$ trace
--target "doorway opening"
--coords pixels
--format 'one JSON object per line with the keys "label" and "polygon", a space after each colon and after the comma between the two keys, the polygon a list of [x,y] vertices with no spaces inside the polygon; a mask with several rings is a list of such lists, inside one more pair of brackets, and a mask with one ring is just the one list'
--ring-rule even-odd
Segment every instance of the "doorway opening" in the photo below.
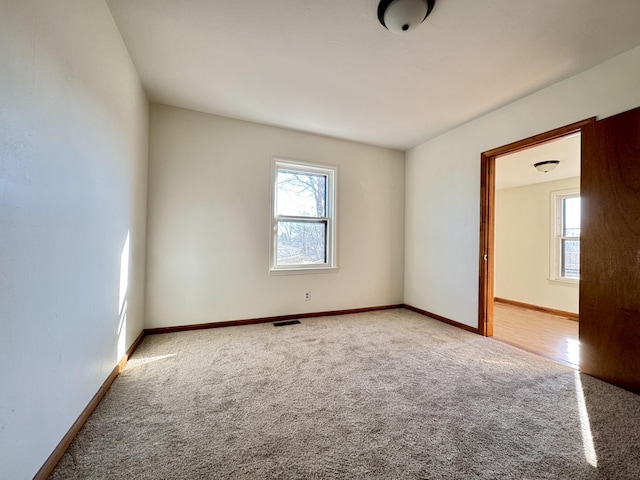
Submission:
{"label": "doorway opening", "polygon": [[[540,192],[554,187],[547,174],[535,171],[533,159],[546,160],[551,158],[533,157],[537,153],[543,156],[553,150],[553,144],[557,142],[574,143],[578,140],[582,127],[595,121],[595,117],[585,120],[491,150],[481,154],[481,208],[479,276],[480,286],[478,332],[485,336],[493,336],[496,331],[496,314],[505,315],[505,309],[517,309],[522,322],[536,321],[532,317],[559,314],[567,318],[576,317],[571,310],[578,311],[572,305],[577,305],[577,279],[564,278],[565,272],[569,275],[575,274],[569,267],[573,261],[566,247],[575,246],[576,238],[548,236],[550,226],[545,227],[546,243],[538,252],[532,252],[527,242],[536,242],[530,223],[535,223],[531,211],[526,213],[520,227],[521,245],[511,245],[511,258],[502,250],[503,255],[496,261],[496,240],[504,247],[507,235],[504,227],[496,219],[497,198],[510,197],[502,191],[528,182],[516,176],[529,176],[529,182],[550,184],[539,188],[535,186],[529,190]],[[565,354],[572,360],[563,362],[562,356],[545,353],[553,345],[546,345],[543,337],[529,348],[522,344],[518,346],[577,368],[577,338],[564,344]],[[520,247],[521,262],[527,263],[542,271],[543,278],[531,279],[527,285],[513,285],[508,282],[517,276],[518,262],[517,252]],[[544,294],[553,296],[552,289],[559,286],[566,288],[572,282],[576,283],[573,293],[575,299],[559,304],[557,296],[551,301],[544,301]],[[560,182],[554,186],[565,186],[573,188],[556,188],[561,199],[576,189],[576,178],[571,181]],[[549,210],[549,202],[552,197],[547,191],[541,216],[548,219],[555,214]],[[519,164],[523,164],[531,163],[525,173],[517,174]],[[514,198],[526,191],[517,188],[508,193]],[[577,324],[564,326],[565,333],[574,329],[577,334]],[[505,333],[498,328],[500,339],[504,339]],[[565,173],[572,176],[568,171],[569,165],[565,165]],[[558,255],[553,254],[555,247],[557,241]],[[548,303],[555,304],[557,308],[549,308]],[[522,338],[533,335],[522,332]],[[579,164],[574,172],[579,177]],[[539,264],[535,264],[537,255]]]}

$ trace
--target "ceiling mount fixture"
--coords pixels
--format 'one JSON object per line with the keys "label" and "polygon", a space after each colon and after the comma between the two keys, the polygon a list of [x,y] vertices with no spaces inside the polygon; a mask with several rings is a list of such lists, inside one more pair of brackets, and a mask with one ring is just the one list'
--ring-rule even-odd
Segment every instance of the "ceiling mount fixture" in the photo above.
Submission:
{"label": "ceiling mount fixture", "polygon": [[389,30],[395,33],[401,33],[412,30],[421,24],[429,15],[435,4],[435,0],[381,0],[378,7],[378,17],[381,24]]}
{"label": "ceiling mount fixture", "polygon": [[556,168],[556,166],[561,162],[558,160],[546,160],[548,161],[543,161],[535,163],[534,166],[539,172],[546,173]]}

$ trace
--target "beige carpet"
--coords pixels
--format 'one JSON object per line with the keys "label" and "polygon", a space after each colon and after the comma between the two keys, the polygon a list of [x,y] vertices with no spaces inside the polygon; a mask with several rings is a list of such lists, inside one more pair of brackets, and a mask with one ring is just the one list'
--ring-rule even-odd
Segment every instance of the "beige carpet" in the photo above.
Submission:
{"label": "beige carpet", "polygon": [[279,327],[267,324],[148,336],[53,472],[52,479],[476,479],[640,479],[640,397],[504,344],[442,324],[403,309],[305,320],[298,325]]}

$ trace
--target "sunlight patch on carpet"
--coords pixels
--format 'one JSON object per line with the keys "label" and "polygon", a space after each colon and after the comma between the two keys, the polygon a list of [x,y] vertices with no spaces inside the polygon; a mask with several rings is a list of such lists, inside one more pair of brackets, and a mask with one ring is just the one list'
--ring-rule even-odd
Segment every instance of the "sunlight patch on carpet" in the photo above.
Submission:
{"label": "sunlight patch on carpet", "polygon": [[136,367],[145,364],[177,356],[177,354],[167,354],[159,355],[144,357],[133,358],[128,361],[126,367],[127,369]]}
{"label": "sunlight patch on carpet", "polygon": [[575,378],[577,401],[581,426],[581,431],[585,458],[589,464],[596,468],[598,463],[597,457],[593,440],[588,412],[586,406],[582,384],[579,372],[574,371]]}

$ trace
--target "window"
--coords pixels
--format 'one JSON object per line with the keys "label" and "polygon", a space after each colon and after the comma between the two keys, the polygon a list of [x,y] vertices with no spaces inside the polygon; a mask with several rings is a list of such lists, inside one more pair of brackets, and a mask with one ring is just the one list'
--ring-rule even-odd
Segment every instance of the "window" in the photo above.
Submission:
{"label": "window", "polygon": [[554,227],[553,250],[551,280],[564,282],[577,283],[580,277],[580,212],[581,208],[579,191],[575,190],[570,191],[552,192],[552,204],[554,208]]}
{"label": "window", "polygon": [[335,194],[336,168],[297,163],[276,159],[274,163],[271,256],[271,271],[313,271],[336,268],[335,241]]}

